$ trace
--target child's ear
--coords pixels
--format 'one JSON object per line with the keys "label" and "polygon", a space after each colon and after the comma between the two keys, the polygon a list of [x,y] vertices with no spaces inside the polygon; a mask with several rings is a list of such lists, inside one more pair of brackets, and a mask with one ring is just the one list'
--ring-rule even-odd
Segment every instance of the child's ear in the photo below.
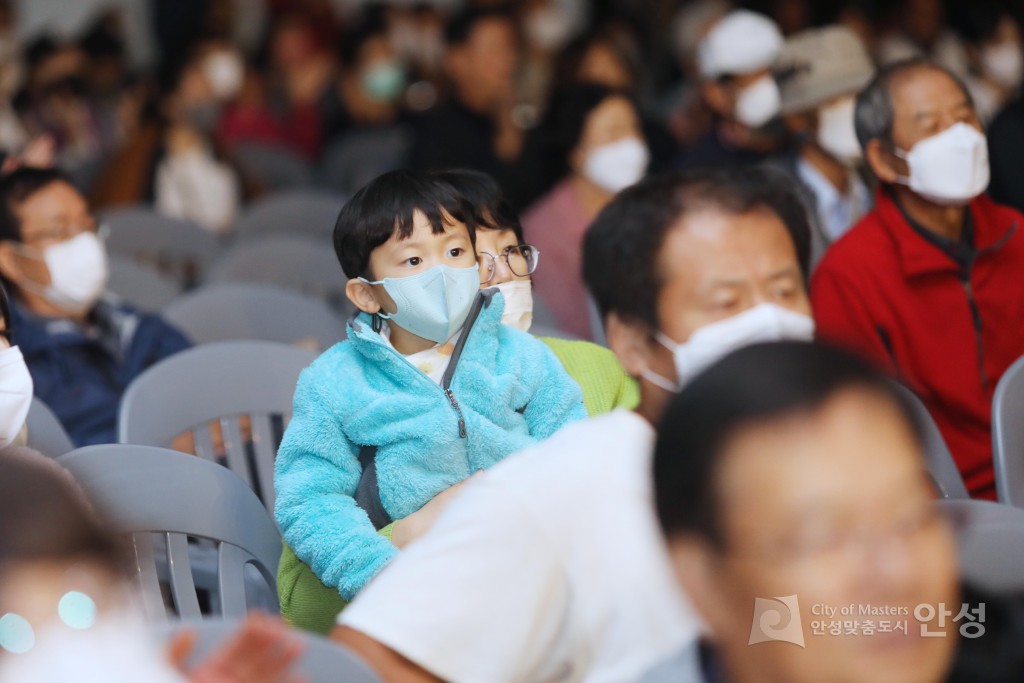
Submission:
{"label": "child's ear", "polygon": [[375,314],[381,310],[381,305],[374,294],[373,287],[364,281],[357,278],[352,278],[347,281],[345,288],[345,294],[349,301],[357,308],[361,311],[371,314]]}

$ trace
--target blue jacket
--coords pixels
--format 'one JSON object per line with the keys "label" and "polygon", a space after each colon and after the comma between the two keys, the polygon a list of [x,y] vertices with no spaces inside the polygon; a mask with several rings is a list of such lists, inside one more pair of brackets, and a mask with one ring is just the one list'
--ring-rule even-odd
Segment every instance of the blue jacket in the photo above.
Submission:
{"label": "blue jacket", "polygon": [[69,319],[39,317],[27,311],[12,297],[10,326],[13,343],[20,347],[33,380],[35,395],[50,407],[62,424],[76,447],[117,442],[117,419],[121,397],[128,384],[142,372],[160,360],[189,347],[189,341],[176,329],[157,316],[141,313],[113,297],[100,300],[90,315],[91,326],[88,331]]}
{"label": "blue jacket", "polygon": [[377,446],[376,467],[381,503],[394,520],[415,512],[437,494],[531,444],[549,436],[569,422],[586,417],[580,390],[544,343],[500,323],[503,300],[482,291],[466,324],[470,328],[460,355],[457,350],[449,364],[450,394],[417,369],[372,330],[370,317],[362,313],[348,326],[348,339],[326,351],[300,375],[294,398],[294,411],[277,456],[275,469],[276,517],[286,542],[328,587],[336,587],[348,601],[398,552],[389,540],[380,535],[353,497],[362,473],[358,457],[360,446]]}

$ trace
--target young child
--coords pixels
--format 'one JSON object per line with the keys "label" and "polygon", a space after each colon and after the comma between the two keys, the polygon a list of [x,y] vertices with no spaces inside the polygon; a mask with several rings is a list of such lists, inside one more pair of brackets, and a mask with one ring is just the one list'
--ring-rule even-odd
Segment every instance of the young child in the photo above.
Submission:
{"label": "young child", "polygon": [[361,312],[349,323],[347,340],[328,350],[301,374],[295,394],[293,415],[278,453],[275,472],[276,517],[287,545],[327,585],[349,601],[399,550],[376,528],[414,513],[438,494],[585,415],[580,389],[544,344],[501,323],[503,299],[495,290],[480,291],[472,214],[459,193],[443,179],[398,170],[379,177],[357,193],[342,209],[334,233],[335,252],[348,279],[346,296]]}

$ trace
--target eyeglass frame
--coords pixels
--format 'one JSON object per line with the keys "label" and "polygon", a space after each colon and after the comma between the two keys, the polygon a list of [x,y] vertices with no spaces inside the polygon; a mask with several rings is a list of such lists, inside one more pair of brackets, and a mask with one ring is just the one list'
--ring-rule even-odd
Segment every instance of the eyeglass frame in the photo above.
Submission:
{"label": "eyeglass frame", "polygon": [[[493,280],[497,269],[495,264],[499,258],[503,258],[508,269],[515,277],[528,277],[536,271],[539,264],[540,250],[534,246],[529,244],[518,244],[513,246],[509,246],[503,249],[501,253],[497,255],[484,251],[477,251],[477,260],[479,265],[484,256],[489,257],[491,261],[490,273],[487,279],[479,281],[481,285],[489,283]],[[520,250],[527,248],[533,251],[532,267],[524,274],[518,273],[512,268],[509,258],[513,250]],[[480,270],[482,274],[484,269],[481,264]]]}

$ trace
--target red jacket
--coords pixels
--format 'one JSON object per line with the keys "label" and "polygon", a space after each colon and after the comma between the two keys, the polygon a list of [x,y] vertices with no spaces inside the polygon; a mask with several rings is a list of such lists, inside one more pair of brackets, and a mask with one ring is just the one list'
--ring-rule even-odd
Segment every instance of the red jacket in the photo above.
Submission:
{"label": "red jacket", "polygon": [[811,297],[819,337],[853,349],[911,387],[924,401],[952,451],[972,497],[995,499],[991,433],[991,404],[996,384],[1007,368],[1024,353],[1024,215],[983,195],[968,205],[973,220],[976,255],[967,273],[939,247],[923,238],[909,225],[889,192],[879,191],[875,208],[826,252],[811,281]]}

